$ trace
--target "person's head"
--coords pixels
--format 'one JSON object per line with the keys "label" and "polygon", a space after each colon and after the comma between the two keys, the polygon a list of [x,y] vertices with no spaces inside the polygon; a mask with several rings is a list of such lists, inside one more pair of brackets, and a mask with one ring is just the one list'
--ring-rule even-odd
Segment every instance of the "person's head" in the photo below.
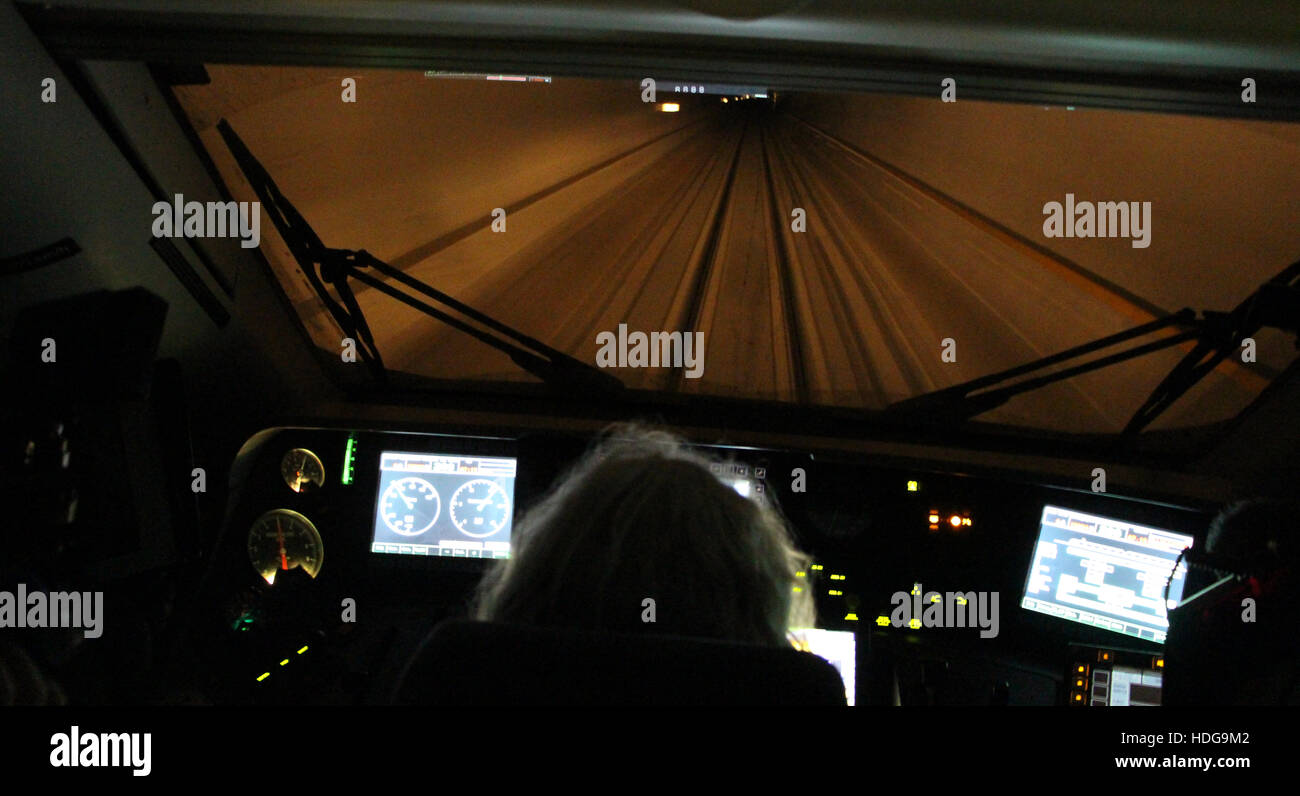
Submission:
{"label": "person's head", "polygon": [[711,472],[709,460],[687,448],[679,438],[664,432],[621,425],[605,436],[516,526],[512,558],[498,563],[479,586],[474,605],[474,618],[501,622],[618,631],[639,631],[775,645],[785,644],[790,626],[812,626],[812,604],[808,591],[795,591],[797,572],[805,570],[809,559],[794,547],[788,528],[776,510],[742,496]]}

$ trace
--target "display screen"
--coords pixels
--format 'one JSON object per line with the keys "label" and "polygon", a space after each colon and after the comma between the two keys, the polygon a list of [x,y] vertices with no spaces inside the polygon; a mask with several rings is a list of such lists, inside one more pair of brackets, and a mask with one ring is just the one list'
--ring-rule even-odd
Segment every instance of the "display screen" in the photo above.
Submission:
{"label": "display screen", "polygon": [[1157,706],[1161,704],[1163,674],[1160,670],[1123,666],[1117,666],[1111,669],[1095,669],[1092,673],[1089,704],[1093,706]]}
{"label": "display screen", "polygon": [[[1176,606],[1182,595],[1187,565],[1177,562],[1181,551],[1193,545],[1191,536],[1048,505],[1043,509],[1039,533],[1021,606],[1031,610],[1158,643],[1164,643],[1168,628],[1167,610]],[[1164,590],[1169,586],[1167,602]]]}
{"label": "display screen", "polygon": [[842,631],[811,628],[790,630],[794,645],[798,649],[815,654],[831,663],[840,674],[844,684],[847,704],[852,707],[855,703],[856,655],[856,639],[853,631]]}
{"label": "display screen", "polygon": [[371,550],[378,553],[471,558],[505,558],[509,556],[514,506],[514,486],[517,463],[515,458],[396,452],[384,451],[380,457],[380,473]]}
{"label": "display screen", "polygon": [[722,463],[711,463],[711,471],[724,483],[731,487],[743,497],[755,500],[761,503],[766,503],[766,467],[754,467],[740,462]]}

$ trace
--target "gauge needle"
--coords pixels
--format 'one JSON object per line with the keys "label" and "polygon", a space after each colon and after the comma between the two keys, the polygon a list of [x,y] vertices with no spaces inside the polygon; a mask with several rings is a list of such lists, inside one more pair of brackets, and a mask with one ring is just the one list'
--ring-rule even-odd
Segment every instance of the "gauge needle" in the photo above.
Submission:
{"label": "gauge needle", "polygon": [[283,536],[281,525],[279,520],[277,518],[276,522],[279,547],[282,564],[282,568],[287,571],[288,568]]}

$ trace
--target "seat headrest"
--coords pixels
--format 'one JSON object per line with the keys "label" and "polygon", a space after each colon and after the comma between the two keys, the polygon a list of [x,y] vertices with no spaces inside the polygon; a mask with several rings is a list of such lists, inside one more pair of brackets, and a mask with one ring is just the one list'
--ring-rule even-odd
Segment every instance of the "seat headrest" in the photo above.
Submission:
{"label": "seat headrest", "polygon": [[821,657],[795,650],[703,639],[656,635],[636,635],[455,620],[438,625],[415,654],[395,689],[395,703],[411,705],[764,705],[845,705],[844,683],[836,669]]}

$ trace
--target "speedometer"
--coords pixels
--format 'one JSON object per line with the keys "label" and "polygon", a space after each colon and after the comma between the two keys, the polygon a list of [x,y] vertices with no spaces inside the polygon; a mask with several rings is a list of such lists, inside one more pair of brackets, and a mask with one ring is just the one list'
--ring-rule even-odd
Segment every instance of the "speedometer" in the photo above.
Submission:
{"label": "speedometer", "polygon": [[406,536],[416,536],[429,530],[437,520],[441,509],[441,499],[436,489],[426,480],[416,477],[406,477],[392,482],[384,492],[381,501],[381,514],[386,525],[395,533]]}

